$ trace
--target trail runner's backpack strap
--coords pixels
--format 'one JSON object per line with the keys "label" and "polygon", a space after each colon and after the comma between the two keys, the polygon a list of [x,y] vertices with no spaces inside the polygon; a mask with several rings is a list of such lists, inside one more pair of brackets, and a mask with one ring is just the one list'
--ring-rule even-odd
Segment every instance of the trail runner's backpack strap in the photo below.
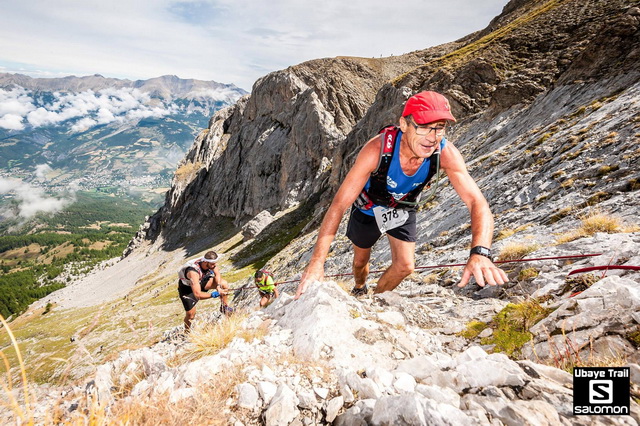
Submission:
{"label": "trail runner's backpack strap", "polygon": [[355,206],[361,209],[366,210],[370,209],[376,204],[381,205],[385,205],[389,202],[389,197],[394,198],[388,193],[387,186],[387,176],[391,163],[399,128],[393,125],[382,128],[379,133],[382,138],[381,151],[378,165],[370,177],[370,186],[368,191],[363,189],[355,202]]}
{"label": "trail runner's backpack strap", "polygon": [[420,185],[414,188],[399,200],[396,200],[389,192],[387,188],[387,177],[394,153],[396,141],[400,129],[395,126],[387,126],[380,131],[382,138],[381,152],[378,166],[374,172],[370,175],[370,185],[368,190],[363,189],[354,204],[358,208],[365,210],[371,209],[375,205],[395,208],[399,207],[406,210],[415,210],[418,198],[423,189],[429,186],[431,180],[439,171],[440,149],[436,150],[429,159],[430,163],[427,177]]}

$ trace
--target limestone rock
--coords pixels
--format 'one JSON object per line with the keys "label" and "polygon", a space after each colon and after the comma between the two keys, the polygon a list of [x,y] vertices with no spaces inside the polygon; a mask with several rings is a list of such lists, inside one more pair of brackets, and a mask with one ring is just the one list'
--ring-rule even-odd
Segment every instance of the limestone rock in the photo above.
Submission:
{"label": "limestone rock", "polygon": [[269,426],[276,426],[290,423],[297,416],[299,412],[297,408],[299,401],[296,395],[290,388],[285,385],[280,385],[265,412],[265,424]]}
{"label": "limestone rock", "polygon": [[332,423],[337,416],[344,403],[344,400],[342,396],[337,397],[332,399],[328,402],[326,409],[326,415],[325,419],[328,423]]}
{"label": "limestone rock", "polygon": [[253,410],[257,405],[259,398],[258,392],[254,386],[248,383],[242,383],[236,386],[236,391],[238,394],[238,406],[246,409]]}
{"label": "limestone rock", "polygon": [[265,210],[259,213],[250,221],[245,224],[242,228],[242,234],[245,240],[251,239],[255,237],[266,227],[272,222],[273,222],[274,218],[269,211]]}

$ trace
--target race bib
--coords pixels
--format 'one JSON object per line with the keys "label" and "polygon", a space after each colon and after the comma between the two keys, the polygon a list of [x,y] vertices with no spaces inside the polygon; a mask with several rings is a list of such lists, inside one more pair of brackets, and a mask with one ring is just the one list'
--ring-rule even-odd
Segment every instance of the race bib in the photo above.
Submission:
{"label": "race bib", "polygon": [[381,232],[384,233],[389,230],[396,228],[404,224],[409,217],[409,212],[405,210],[379,206],[375,206],[373,210],[377,225]]}

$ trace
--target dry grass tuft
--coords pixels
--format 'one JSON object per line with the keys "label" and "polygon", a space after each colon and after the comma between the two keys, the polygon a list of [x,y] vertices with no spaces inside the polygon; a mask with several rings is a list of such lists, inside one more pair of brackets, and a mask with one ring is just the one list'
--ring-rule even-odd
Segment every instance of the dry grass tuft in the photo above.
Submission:
{"label": "dry grass tuft", "polygon": [[34,424],[32,411],[30,405],[30,397],[25,367],[18,344],[8,324],[2,315],[0,315],[0,322],[9,336],[19,364],[23,388],[22,389],[23,405],[17,399],[13,387],[10,365],[8,360],[4,353],[0,351],[1,356],[6,370],[7,379],[0,382],[2,386],[4,395],[9,402],[7,405],[13,414],[18,424]]}
{"label": "dry grass tuft", "polygon": [[[222,319],[214,323],[196,323],[192,328],[188,336],[188,340],[193,346],[192,354],[186,354],[186,360],[191,361],[202,357],[216,354],[227,346],[234,338],[239,337],[250,343],[255,338],[261,339],[267,332],[266,326],[255,329],[246,329],[242,325],[248,315],[238,312],[230,317]],[[184,363],[185,357],[181,357]]]}
{"label": "dry grass tuft", "polygon": [[422,282],[426,284],[434,284],[440,281],[441,277],[441,275],[436,273],[430,273],[422,278]]}
{"label": "dry grass tuft", "polygon": [[315,379],[319,378],[322,382],[329,383],[333,382],[335,379],[333,368],[321,361],[305,359],[298,357],[292,351],[288,351],[279,354],[275,359],[265,363],[269,367],[273,368],[273,365],[288,367],[292,367],[299,375],[306,378],[311,383]]}
{"label": "dry grass tuft", "polygon": [[562,244],[568,242],[581,238],[591,236],[598,232],[612,233],[629,232],[635,232],[635,227],[625,227],[622,222],[618,217],[597,211],[595,211],[590,214],[581,218],[582,225],[577,229],[571,232],[564,234],[557,239],[558,244]]}
{"label": "dry grass tuft", "polygon": [[172,425],[187,424],[227,425],[229,416],[233,409],[226,406],[227,399],[235,394],[235,386],[247,380],[239,365],[238,367],[225,370],[224,374],[219,374],[212,380],[196,388],[193,396],[177,402],[171,402],[169,394],[156,395],[151,398],[128,398],[117,400],[106,410],[104,406],[99,404],[96,397],[85,400],[80,408],[74,411],[70,419],[51,419],[59,423],[64,420],[64,424],[79,425],[129,425],[152,424]]}
{"label": "dry grass tuft", "polygon": [[621,232],[622,228],[622,224],[619,218],[601,213],[595,213],[593,214],[582,218],[582,223],[581,230],[588,235],[592,235],[598,232],[614,233]]}
{"label": "dry grass tuft", "polygon": [[584,360],[579,353],[584,352],[585,348],[578,348],[567,334],[565,329],[562,329],[562,340],[556,344],[550,335],[548,341],[551,352],[551,359],[547,360],[537,360],[537,362],[545,363],[566,371],[572,374],[575,367],[620,367],[628,365],[628,360],[626,355],[618,353],[612,351],[609,355],[600,354],[593,352],[593,341],[589,341],[588,355]]}
{"label": "dry grass tuft", "polygon": [[515,228],[511,228],[501,229],[497,234],[494,241],[498,241],[504,239],[524,230],[525,230],[533,225],[531,224],[526,224]]}
{"label": "dry grass tuft", "polygon": [[342,281],[336,281],[337,285],[348,294],[351,294],[351,291],[354,286],[354,283],[351,281],[344,281],[340,280]]}
{"label": "dry grass tuft", "polygon": [[563,288],[563,292],[579,293],[587,289],[597,282],[602,278],[592,273],[585,273],[587,274],[582,274],[570,276],[565,279],[565,283]]}
{"label": "dry grass tuft", "polygon": [[497,260],[502,261],[507,261],[523,259],[526,255],[540,248],[539,244],[523,243],[513,242],[508,244],[503,247],[499,255]]}

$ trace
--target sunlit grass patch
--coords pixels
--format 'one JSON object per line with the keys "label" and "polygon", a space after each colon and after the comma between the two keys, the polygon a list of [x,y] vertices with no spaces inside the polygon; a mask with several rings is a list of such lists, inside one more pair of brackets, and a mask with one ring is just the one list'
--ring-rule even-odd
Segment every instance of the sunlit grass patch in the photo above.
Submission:
{"label": "sunlit grass patch", "polygon": [[[149,295],[143,300],[136,299],[135,306],[131,305],[131,298],[124,300],[120,299],[100,307],[65,309],[56,308],[45,315],[41,315],[45,308],[33,311],[16,319],[12,324],[16,338],[22,350],[27,372],[32,382],[41,383],[65,384],[92,372],[97,364],[114,358],[122,348],[142,347],[151,345],[160,339],[164,330],[182,322],[184,312],[175,292],[171,287],[169,298],[174,302],[164,303]],[[5,352],[12,366],[16,365],[16,353],[9,347]],[[6,336],[0,333],[0,348],[8,344]]]}
{"label": "sunlit grass patch", "polygon": [[636,232],[640,228],[637,226],[626,226],[621,219],[616,216],[598,211],[595,211],[581,218],[581,226],[573,231],[563,234],[557,238],[557,243],[561,244],[585,237],[593,236],[595,233],[602,232],[611,234],[625,232]]}
{"label": "sunlit grass patch", "polygon": [[473,339],[477,337],[480,333],[489,326],[485,323],[480,321],[474,320],[469,322],[464,330],[457,334],[467,339]]}
{"label": "sunlit grass patch", "polygon": [[522,259],[528,254],[535,251],[541,247],[538,244],[532,243],[513,242],[508,244],[503,247],[498,256],[497,260],[501,261],[505,261],[518,260]]}
{"label": "sunlit grass patch", "polygon": [[510,303],[504,308],[494,317],[489,325],[495,331],[492,335],[481,340],[481,343],[487,345],[494,345],[494,352],[502,352],[511,357],[515,357],[519,356],[521,349],[525,343],[532,339],[532,334],[528,331],[531,327],[541,320],[547,317],[553,310],[543,307],[537,299],[528,299],[518,304]]}
{"label": "sunlit grass patch", "polygon": [[175,182],[181,184],[185,184],[189,182],[194,178],[196,174],[204,165],[200,162],[193,163],[191,162],[186,162],[178,167],[175,173],[174,178]]}
{"label": "sunlit grass patch", "polygon": [[33,414],[31,410],[30,401],[31,397],[24,363],[18,343],[11,329],[5,319],[0,314],[0,322],[2,325],[2,332],[6,334],[11,342],[11,345],[15,352],[17,364],[20,372],[20,379],[22,386],[21,402],[16,397],[13,386],[13,380],[11,372],[11,365],[9,360],[5,355],[3,351],[0,352],[6,375],[6,380],[0,377],[0,382],[3,391],[2,396],[2,400],[6,400],[9,402],[6,404],[13,413],[18,424],[26,423],[33,424]]}
{"label": "sunlit grass patch", "polygon": [[524,281],[536,278],[539,274],[538,270],[534,268],[524,268],[519,272],[518,277],[518,281]]}
{"label": "sunlit grass patch", "polygon": [[216,354],[223,349],[235,338],[241,338],[248,342],[263,338],[268,331],[266,326],[250,329],[243,327],[243,323],[248,317],[247,313],[237,312],[232,316],[221,319],[215,323],[205,322],[196,322],[191,329],[188,335],[188,340],[193,346],[192,352],[185,357],[189,360],[194,360],[202,357]]}

